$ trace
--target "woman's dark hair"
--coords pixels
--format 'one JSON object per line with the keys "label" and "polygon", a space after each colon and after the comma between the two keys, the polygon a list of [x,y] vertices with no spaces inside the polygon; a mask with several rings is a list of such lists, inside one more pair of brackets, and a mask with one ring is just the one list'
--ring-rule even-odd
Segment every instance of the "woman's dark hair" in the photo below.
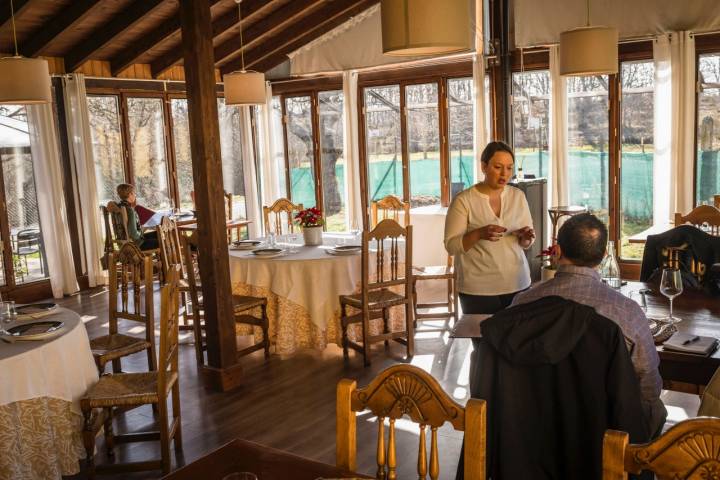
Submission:
{"label": "woman's dark hair", "polygon": [[562,251],[562,256],[571,261],[574,265],[594,268],[601,263],[605,255],[608,236],[608,230],[604,223],[595,216],[589,213],[584,213],[569,218],[559,230],[557,241]]}
{"label": "woman's dark hair", "polygon": [[487,144],[483,151],[481,155],[481,162],[487,165],[492,157],[498,152],[505,152],[511,155],[511,156],[515,161],[514,153],[509,145],[504,142],[500,141],[494,141]]}

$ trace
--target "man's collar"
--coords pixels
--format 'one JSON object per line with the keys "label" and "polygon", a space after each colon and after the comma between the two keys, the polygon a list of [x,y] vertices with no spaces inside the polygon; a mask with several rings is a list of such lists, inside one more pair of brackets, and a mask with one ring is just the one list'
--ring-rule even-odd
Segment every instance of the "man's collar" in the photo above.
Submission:
{"label": "man's collar", "polygon": [[558,266],[557,273],[559,274],[582,275],[591,277],[599,281],[601,277],[599,273],[596,269],[588,267],[572,265],[568,264],[562,264]]}

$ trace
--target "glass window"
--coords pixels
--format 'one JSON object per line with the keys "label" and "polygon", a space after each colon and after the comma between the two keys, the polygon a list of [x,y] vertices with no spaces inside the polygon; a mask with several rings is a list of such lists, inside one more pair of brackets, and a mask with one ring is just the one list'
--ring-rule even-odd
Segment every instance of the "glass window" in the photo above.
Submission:
{"label": "glass window", "polygon": [[177,98],[170,99],[172,120],[173,136],[173,146],[175,158],[177,182],[177,186],[181,209],[194,209],[194,202],[192,196],[193,188],[193,176],[189,127],[188,104],[187,99]]}
{"label": "glass window", "polygon": [[440,163],[439,119],[438,102],[438,83],[428,83],[426,84],[410,85],[405,88],[406,108],[407,135],[410,177],[410,197],[411,207],[440,204],[440,192],[441,186]]}
{"label": "glass window", "polygon": [[403,168],[402,159],[400,115],[400,87],[396,85],[389,86],[365,88],[364,93],[366,127],[366,148],[368,188],[369,201],[376,201],[391,193],[403,199]]}
{"label": "glass window", "polygon": [[286,178],[285,153],[285,146],[283,138],[283,117],[281,101],[279,96],[272,97],[271,128],[273,133],[272,138],[274,159],[276,163],[278,189],[282,197],[288,197]]}
{"label": "glass window", "polygon": [[346,203],[345,180],[346,163],[344,156],[344,133],[343,129],[344,113],[344,105],[343,90],[318,92],[319,114],[319,134],[323,200],[327,231],[347,231],[346,220]]}
{"label": "glass window", "polygon": [[[39,216],[26,110],[23,106],[7,105],[0,105],[0,160],[2,168],[5,208],[7,218],[12,256],[12,267],[16,284],[21,284],[41,280],[49,277]],[[2,273],[1,283],[6,284],[5,272],[0,267]]]}
{"label": "glass window", "polygon": [[698,71],[699,91],[698,96],[697,141],[696,182],[696,203],[713,205],[713,195],[720,194],[720,163],[718,159],[718,152],[720,148],[720,53],[699,55]]}
{"label": "glass window", "polygon": [[641,260],[644,244],[629,244],[628,238],[653,226],[653,170],[654,94],[654,61],[624,62],[621,67],[621,123],[620,216],[620,254],[622,258]]}
{"label": "glass window", "polygon": [[450,187],[451,198],[461,191],[475,184],[474,146],[473,142],[474,136],[473,95],[473,78],[461,78],[448,80],[448,117],[450,164]]}
{"label": "glass window", "polygon": [[290,175],[290,194],[293,202],[303,204],[304,208],[316,206],[313,140],[313,129],[311,101],[311,96],[299,96],[285,99],[287,119],[286,123],[288,156]]}
{"label": "glass window", "polygon": [[96,96],[88,95],[87,99],[91,137],[95,167],[98,200],[103,204],[117,199],[116,186],[125,182],[123,146],[119,108],[118,97],[109,95],[105,96]]}
{"label": "glass window", "polygon": [[129,97],[127,101],[129,123],[128,127],[135,185],[138,203],[151,209],[158,210],[166,209],[171,206],[165,140],[165,127],[162,98],[142,97]]}
{"label": "glass window", "polygon": [[567,175],[570,204],[585,206],[607,223],[609,219],[608,210],[609,205],[608,200],[609,149],[608,76],[587,76],[585,77],[569,77],[567,82],[568,102],[568,170]]}
{"label": "glass window", "polygon": [[522,168],[524,175],[533,175],[537,177],[547,177],[549,169],[549,149],[548,144],[550,89],[550,79],[548,71],[513,72],[512,79],[512,108],[514,148],[516,161],[516,170]]}
{"label": "glass window", "polygon": [[[241,108],[225,105],[225,98],[218,98],[218,105],[223,182],[225,191],[233,195],[233,205],[232,218],[247,218],[245,196],[245,184],[243,164],[244,132],[242,124],[242,113]],[[247,142],[252,142],[252,138],[248,138]],[[252,146],[247,150],[252,151]]]}

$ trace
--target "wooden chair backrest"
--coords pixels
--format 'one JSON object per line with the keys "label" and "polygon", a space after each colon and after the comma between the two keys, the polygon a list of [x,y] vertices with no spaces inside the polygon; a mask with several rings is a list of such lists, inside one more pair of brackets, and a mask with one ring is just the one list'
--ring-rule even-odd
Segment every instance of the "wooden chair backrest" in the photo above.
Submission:
{"label": "wooden chair backrest", "polygon": [[160,223],[156,229],[158,238],[160,258],[163,277],[164,279],[172,267],[179,266],[180,268],[179,272],[180,278],[185,278],[185,271],[182,252],[180,244],[179,235],[176,222],[166,216],[163,216]]}
{"label": "wooden chair backrest", "polygon": [[202,308],[202,304],[200,300],[200,289],[201,283],[197,259],[198,243],[198,235],[197,231],[193,231],[190,235],[185,235],[182,237],[184,258],[186,269],[186,276],[190,293],[193,311],[193,316],[199,313]]}
{"label": "wooden chair backrest", "polygon": [[228,221],[233,219],[233,194],[226,191],[224,191],[224,196],[226,204],[226,213]]}
{"label": "wooden chair backrest", "polygon": [[698,227],[707,226],[708,233],[715,236],[720,236],[720,209],[709,205],[700,205],[684,216],[679,213],[675,213],[675,226],[686,224],[691,224]]}
{"label": "wooden chair backrest", "polygon": [[124,319],[144,323],[146,327],[146,335],[148,339],[154,339],[153,273],[152,260],[150,256],[145,254],[132,242],[127,242],[121,246],[120,250],[110,255],[109,266],[109,328],[111,334],[118,333],[118,319]]}
{"label": "wooden chair backrest", "polygon": [[[428,472],[432,480],[438,479],[440,475],[437,429],[447,422],[451,423],[455,430],[465,432],[464,443],[465,448],[464,471],[466,479],[481,480],[485,479],[486,435],[486,401],[471,398],[464,408],[449,397],[432,376],[420,368],[411,365],[397,364],[383,371],[365,388],[358,389],[355,380],[342,379],[337,386],[336,423],[336,462],[339,467],[352,471],[356,471],[356,412],[370,410],[378,419],[377,468],[376,479],[396,479],[396,456],[395,421],[405,415],[419,425],[419,444],[417,464],[418,479],[426,479]],[[426,444],[426,427],[431,430],[429,465]],[[389,419],[389,429],[386,447],[385,438],[385,419]],[[450,478],[455,475],[445,472],[442,478]]]}
{"label": "wooden chair backrest", "polygon": [[[402,227],[396,221],[389,219],[382,220],[372,231],[362,231],[362,287],[363,305],[367,304],[367,298],[371,290],[398,285],[405,285],[405,295],[410,295],[411,291],[412,273],[412,226]],[[376,271],[371,273],[371,253],[374,249],[375,257],[372,261]],[[404,242],[404,259],[401,255]]]}
{"label": "wooden chair backrest", "polygon": [[638,474],[643,470],[653,471],[658,480],[708,479],[717,478],[720,467],[720,419],[712,417],[700,417],[679,422],[651,443],[645,444],[629,444],[629,437],[626,432],[607,430],[604,437],[603,448],[603,480],[626,480],[629,473]]}
{"label": "wooden chair backrest", "polygon": [[[280,198],[273,203],[270,207],[263,206],[264,227],[266,235],[271,232],[278,234],[282,234],[283,230],[283,224],[285,223],[290,233],[294,232],[293,218],[295,213],[304,209],[303,204],[294,204],[289,200],[285,198]],[[283,215],[284,213],[287,219],[283,222]]]}
{"label": "wooden chair backrest", "polygon": [[180,267],[176,265],[169,270],[165,284],[161,287],[160,296],[161,303],[160,308],[160,338],[158,368],[158,393],[161,399],[166,396],[168,382],[172,380],[173,375],[177,379],[178,369],[178,344],[179,322],[179,287],[178,287]]}
{"label": "wooden chair backrest", "polygon": [[111,222],[107,222],[111,224],[112,240],[117,243],[128,241],[129,237],[127,231],[127,224],[128,220],[127,216],[127,212],[114,201],[109,201],[103,212],[107,211],[109,215]]}
{"label": "wooden chair backrest", "polygon": [[714,202],[714,204],[715,208],[720,209],[720,194],[716,194],[713,196]]}
{"label": "wooden chair backrest", "polygon": [[371,205],[371,213],[372,227],[377,226],[379,220],[391,218],[400,224],[399,216],[400,212],[404,212],[404,225],[406,226],[410,225],[410,204],[402,201],[400,198],[394,195],[388,195],[377,201],[373,201]]}

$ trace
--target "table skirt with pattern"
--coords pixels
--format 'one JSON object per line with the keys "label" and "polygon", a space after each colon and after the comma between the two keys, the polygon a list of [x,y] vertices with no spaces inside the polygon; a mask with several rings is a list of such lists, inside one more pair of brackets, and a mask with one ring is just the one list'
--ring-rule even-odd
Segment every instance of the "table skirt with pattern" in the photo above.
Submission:
{"label": "table skirt with pattern", "polygon": [[79,459],[86,458],[81,435],[83,418],[71,402],[60,399],[43,397],[14,402],[0,406],[0,443],[3,447],[0,457],[0,479],[27,480],[54,479],[66,475],[73,475],[79,473]]}

